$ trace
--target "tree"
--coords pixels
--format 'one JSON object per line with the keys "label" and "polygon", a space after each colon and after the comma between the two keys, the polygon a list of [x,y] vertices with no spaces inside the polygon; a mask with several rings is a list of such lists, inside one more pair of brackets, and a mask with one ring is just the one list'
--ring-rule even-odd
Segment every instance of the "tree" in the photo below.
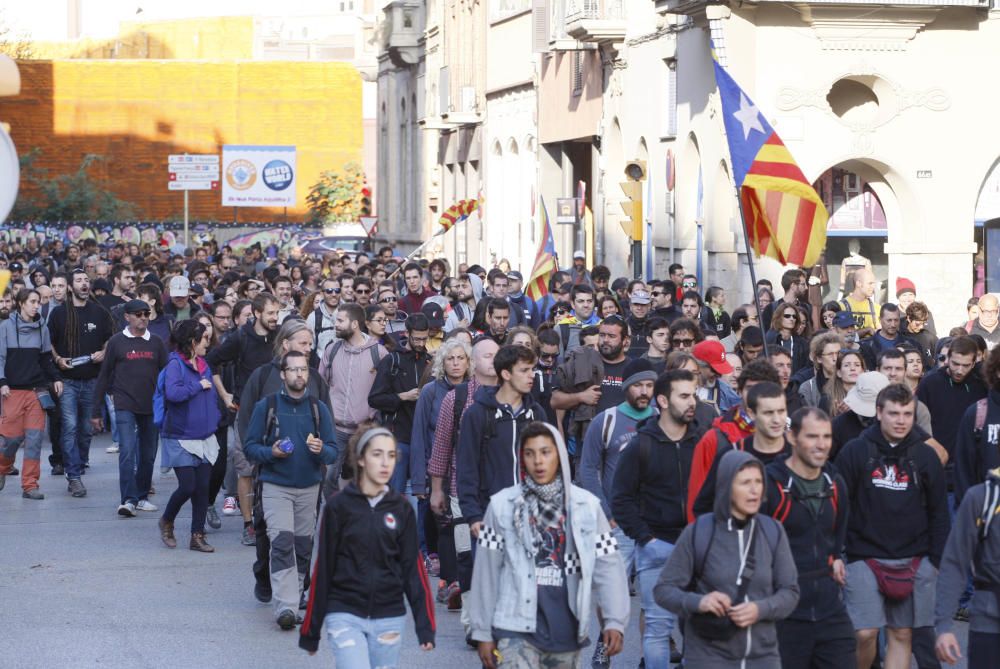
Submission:
{"label": "tree", "polygon": [[370,209],[370,193],[364,173],[360,165],[352,162],[344,165],[342,171],[324,171],[317,182],[311,186],[307,201],[310,212],[310,222],[321,224],[340,222],[357,222],[361,216],[369,215]]}
{"label": "tree", "polygon": [[0,11],[0,54],[6,55],[16,60],[26,60],[33,59],[35,55],[31,40],[26,33],[15,33],[6,23],[3,19],[3,15]]}
{"label": "tree", "polygon": [[103,156],[92,154],[85,155],[76,171],[51,177],[47,169],[38,167],[35,162],[41,151],[35,148],[20,157],[22,184],[29,183],[34,187],[20,192],[9,220],[49,221],[125,220],[138,218],[139,206],[121,199],[93,179],[88,172],[89,167],[96,162],[104,160]]}

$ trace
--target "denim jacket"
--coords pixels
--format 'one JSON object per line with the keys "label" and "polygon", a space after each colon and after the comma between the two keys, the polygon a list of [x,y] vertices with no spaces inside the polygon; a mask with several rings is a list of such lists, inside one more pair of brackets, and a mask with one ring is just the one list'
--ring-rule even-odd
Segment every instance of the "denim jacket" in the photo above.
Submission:
{"label": "denim jacket", "polygon": [[[513,513],[515,500],[522,494],[519,484],[504,489],[492,496],[479,533],[470,600],[471,638],[477,641],[491,641],[493,628],[529,634],[535,630],[538,604],[534,561],[528,557],[514,523]],[[582,643],[588,636],[593,599],[601,609],[605,628],[624,632],[628,620],[630,604],[624,564],[599,500],[591,493],[570,483],[568,459],[563,440],[552,428],[560,453],[562,474],[567,492],[567,541],[565,569],[570,608],[579,622],[577,636]]]}

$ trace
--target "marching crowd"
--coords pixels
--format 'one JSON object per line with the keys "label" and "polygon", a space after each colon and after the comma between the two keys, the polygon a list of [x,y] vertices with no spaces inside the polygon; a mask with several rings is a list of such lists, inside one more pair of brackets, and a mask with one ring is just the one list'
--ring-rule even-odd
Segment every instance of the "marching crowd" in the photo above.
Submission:
{"label": "marching crowd", "polygon": [[[0,306],[0,489],[18,473],[24,499],[43,501],[42,450],[49,441],[51,475],[65,477],[67,496],[85,497],[92,434],[107,427],[119,465],[118,517],[159,512],[158,533],[165,547],[176,548],[178,511],[191,503],[190,550],[212,553],[205,529],[220,529],[222,514],[243,519],[242,543],[255,548],[254,597],[269,604],[281,630],[300,628],[299,646],[313,654],[325,638],[340,668],[398,666],[408,604],[421,648],[434,649],[436,607],[457,613],[482,666],[575,668],[597,628],[591,666],[608,668],[622,648],[634,596],[641,616],[642,666],[833,668],[930,668],[967,656],[969,668],[990,667],[1000,653],[1000,530],[990,527],[1000,508],[1000,305],[992,294],[968,301],[968,321],[940,335],[912,280],[897,279],[894,300],[879,304],[875,276],[865,267],[852,272],[839,299],[821,304],[819,282],[795,268],[782,274],[779,289],[761,280],[756,302],[727,310],[726,294],[672,264],[667,279],[618,279],[577,252],[569,269],[545,275],[537,300],[525,295],[525,276],[503,261],[495,268],[400,259],[386,246],[376,253],[266,254],[256,245],[239,252],[213,242],[176,254],[165,248],[31,241],[0,245],[0,267],[12,274]],[[154,504],[157,456],[178,484],[168,500]],[[954,621],[969,622],[967,645],[959,645]]]}

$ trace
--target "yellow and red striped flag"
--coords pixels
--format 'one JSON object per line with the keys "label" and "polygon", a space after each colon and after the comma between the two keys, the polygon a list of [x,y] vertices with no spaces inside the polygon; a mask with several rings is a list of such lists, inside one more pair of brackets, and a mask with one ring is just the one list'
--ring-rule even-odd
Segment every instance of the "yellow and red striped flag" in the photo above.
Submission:
{"label": "yellow and red striped flag", "polygon": [[754,104],[716,59],[714,65],[732,163],[733,175],[740,195],[746,232],[756,253],[774,258],[781,263],[809,267],[815,264],[825,246],[828,213],[819,195],[807,180],[780,138]]}
{"label": "yellow and red striped flag", "polygon": [[543,234],[532,271],[524,290],[525,294],[533,300],[538,300],[549,293],[549,282],[552,276],[558,269],[558,262],[554,245],[554,240],[544,200],[540,198],[541,206],[542,230]]}

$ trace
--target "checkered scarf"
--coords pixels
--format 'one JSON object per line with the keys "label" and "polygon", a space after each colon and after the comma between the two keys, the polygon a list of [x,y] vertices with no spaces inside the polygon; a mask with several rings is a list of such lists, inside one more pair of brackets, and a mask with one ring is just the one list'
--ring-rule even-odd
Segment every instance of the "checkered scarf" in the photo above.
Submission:
{"label": "checkered scarf", "polygon": [[529,476],[525,476],[521,483],[521,495],[514,503],[514,521],[515,527],[529,558],[533,560],[542,544],[542,531],[558,525],[563,520],[564,504],[564,485],[561,475],[557,475],[550,484],[540,485]]}

